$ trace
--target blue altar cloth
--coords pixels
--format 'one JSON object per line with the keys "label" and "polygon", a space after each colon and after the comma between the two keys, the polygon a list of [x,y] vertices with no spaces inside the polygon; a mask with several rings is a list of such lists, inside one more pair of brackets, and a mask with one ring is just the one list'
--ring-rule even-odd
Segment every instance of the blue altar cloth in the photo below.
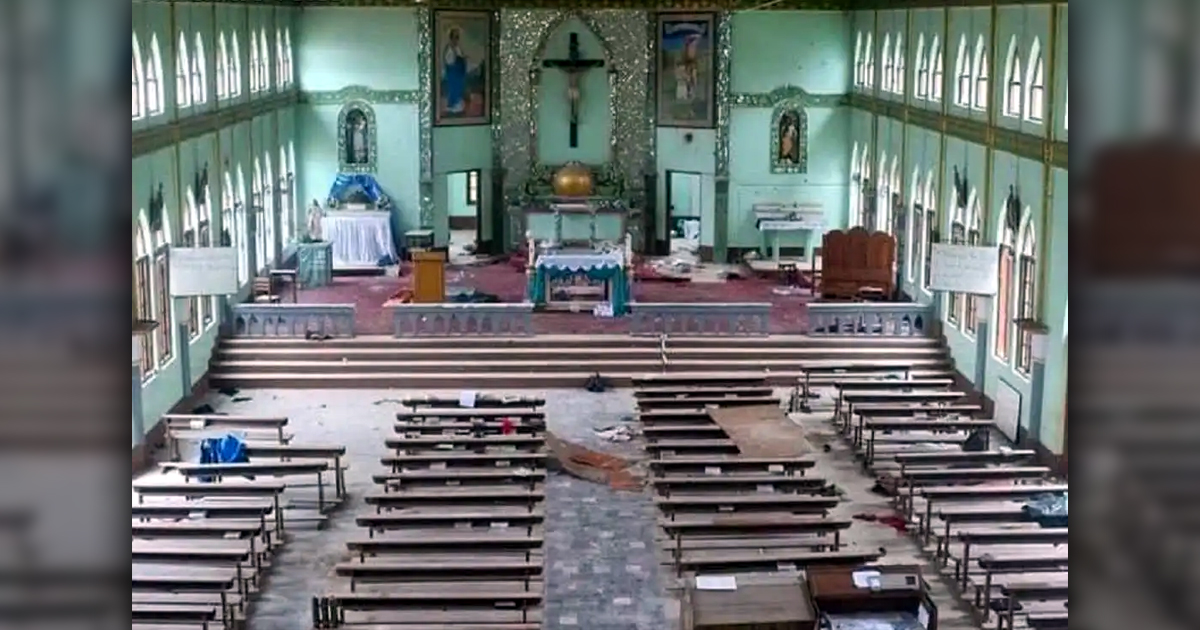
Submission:
{"label": "blue altar cloth", "polygon": [[619,252],[562,251],[543,254],[538,257],[527,291],[529,299],[534,304],[541,305],[547,302],[548,287],[550,280],[561,280],[582,275],[592,281],[603,281],[609,285],[609,299],[615,317],[627,313],[630,296],[630,290],[622,256]]}

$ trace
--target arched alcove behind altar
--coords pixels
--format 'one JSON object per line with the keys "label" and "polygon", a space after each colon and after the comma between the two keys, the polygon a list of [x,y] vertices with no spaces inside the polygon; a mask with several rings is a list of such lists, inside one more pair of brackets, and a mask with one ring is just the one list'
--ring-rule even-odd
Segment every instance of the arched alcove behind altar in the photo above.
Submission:
{"label": "arched alcove behind altar", "polygon": [[[543,164],[562,164],[573,160],[598,166],[611,160],[611,143],[613,128],[611,71],[615,70],[602,39],[578,16],[569,16],[548,32],[543,46],[531,69],[538,74],[534,97],[534,118],[536,126],[536,149],[538,161]],[[577,60],[603,62],[603,66],[577,71],[578,99],[576,106],[577,142],[573,148],[570,143],[571,107],[568,95],[570,84],[568,71],[553,67],[546,67],[544,62],[569,60],[571,56],[571,42],[573,35],[577,45]]]}

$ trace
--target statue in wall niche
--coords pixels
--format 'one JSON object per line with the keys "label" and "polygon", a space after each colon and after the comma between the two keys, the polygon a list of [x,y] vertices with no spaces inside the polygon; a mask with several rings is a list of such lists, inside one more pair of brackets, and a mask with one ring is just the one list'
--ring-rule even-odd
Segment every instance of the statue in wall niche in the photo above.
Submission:
{"label": "statue in wall niche", "polygon": [[320,242],[322,239],[322,234],[321,219],[324,213],[318,201],[314,199],[309,208],[307,214],[307,235],[309,242]]}
{"label": "statue in wall niche", "polygon": [[347,164],[363,165],[368,164],[370,155],[368,122],[366,114],[358,109],[352,109],[346,114],[345,145],[346,154],[344,158]]}
{"label": "statue in wall niche", "polygon": [[793,165],[800,163],[800,145],[799,116],[797,112],[792,109],[781,114],[779,125],[779,135],[778,160],[783,163]]}

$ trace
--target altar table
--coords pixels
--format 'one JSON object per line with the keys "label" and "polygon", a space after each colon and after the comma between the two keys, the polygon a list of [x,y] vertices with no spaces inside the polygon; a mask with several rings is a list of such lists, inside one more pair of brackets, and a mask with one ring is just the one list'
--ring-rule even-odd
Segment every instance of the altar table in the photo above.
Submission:
{"label": "altar table", "polygon": [[386,211],[362,211],[332,210],[321,218],[322,237],[333,244],[333,268],[360,267],[375,267],[385,260],[394,262],[398,259],[392,234],[390,213]]}
{"label": "altar table", "polygon": [[594,281],[602,281],[606,284],[608,297],[615,315],[621,315],[627,312],[630,295],[627,272],[622,253],[617,251],[607,252],[561,250],[540,255],[536,260],[528,289],[529,301],[537,305],[545,305],[550,299],[550,281],[561,280],[576,276],[582,276]]}

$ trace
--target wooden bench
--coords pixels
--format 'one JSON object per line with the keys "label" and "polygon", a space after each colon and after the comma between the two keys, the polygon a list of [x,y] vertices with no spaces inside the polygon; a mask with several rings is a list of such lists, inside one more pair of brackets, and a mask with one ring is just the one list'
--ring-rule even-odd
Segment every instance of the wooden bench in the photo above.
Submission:
{"label": "wooden bench", "polygon": [[929,486],[918,488],[917,493],[925,502],[925,515],[921,522],[923,526],[921,531],[925,536],[924,543],[928,544],[929,529],[935,504],[958,501],[1013,500],[1025,499],[1046,494],[1057,494],[1068,491],[1067,484],[1045,484],[997,485],[961,485]]}
{"label": "wooden bench", "polygon": [[[513,409],[528,408],[533,409],[544,407],[546,402],[544,397],[514,397],[487,395],[475,395],[474,404],[471,408],[496,409]],[[403,405],[414,411],[423,408],[443,409],[448,408],[463,408],[459,397],[448,397],[426,396],[424,397],[409,397],[402,400]]]}
{"label": "wooden bench", "polygon": [[849,528],[852,523],[849,519],[839,519],[822,516],[769,513],[751,513],[747,514],[679,514],[659,518],[657,524],[666,534],[674,538],[710,536],[730,536],[743,535],[755,537],[804,533],[821,534],[830,533],[835,535],[834,547],[840,546],[840,532]]}
{"label": "wooden bench", "polygon": [[715,398],[738,397],[763,398],[773,396],[774,388],[768,385],[751,385],[749,386],[717,387],[656,387],[639,389],[634,391],[635,399],[690,398]]}
{"label": "wooden bench", "polygon": [[356,522],[359,526],[368,528],[370,532],[421,527],[461,528],[463,526],[489,528],[506,528],[510,526],[529,528],[544,522],[544,511],[539,507],[534,509],[520,508],[510,508],[490,510],[457,510],[439,509],[429,512],[411,512],[362,515],[356,517]]}
{"label": "wooden bench", "polygon": [[910,391],[845,391],[840,393],[833,417],[844,427],[849,419],[860,406],[875,405],[945,405],[959,403],[966,399],[966,393],[959,391],[939,388]]}
{"label": "wooden bench", "polygon": [[132,518],[148,519],[153,518],[164,519],[168,518],[181,519],[202,517],[206,518],[257,519],[266,524],[266,518],[274,509],[274,502],[269,500],[253,500],[246,499],[235,501],[215,501],[209,500],[191,501],[183,500],[157,501],[150,503],[141,502],[131,506]]}
{"label": "wooden bench", "polygon": [[215,428],[224,428],[244,431],[248,434],[273,435],[273,440],[283,443],[292,439],[283,431],[288,423],[288,417],[269,417],[211,414],[165,414],[160,417],[166,431],[168,460],[175,461],[179,458],[178,440],[190,437],[200,437],[204,430]]}
{"label": "wooden bench", "polygon": [[433,470],[488,467],[493,468],[500,468],[521,466],[533,468],[545,466],[547,455],[543,452],[503,452],[481,453],[432,453],[383,456],[380,461],[395,473],[399,473],[405,468],[415,466]]}
{"label": "wooden bench", "polygon": [[[962,557],[957,559],[954,574],[955,580],[960,580],[962,588],[966,589],[971,563],[971,547],[983,545],[1053,545],[1066,544],[1068,540],[1068,528],[1009,529],[987,528],[960,530],[954,536],[962,545]],[[951,557],[949,546],[947,546],[947,553],[943,563]]]}
{"label": "wooden bench", "polygon": [[139,624],[161,624],[165,627],[178,628],[182,623],[193,627],[214,628],[225,625],[225,613],[218,605],[206,606],[159,604],[143,604],[133,603],[131,609],[131,622]]}
{"label": "wooden bench", "polygon": [[133,537],[160,538],[205,538],[228,539],[231,535],[252,541],[262,540],[265,546],[264,551],[268,549],[271,541],[270,532],[262,523],[254,520],[202,519],[194,520],[147,521],[133,521],[131,526]]}
{"label": "wooden bench", "polygon": [[372,477],[373,481],[384,486],[385,491],[410,487],[471,486],[481,485],[486,486],[498,484],[521,484],[526,487],[533,488],[544,481],[547,471],[540,469],[508,468],[482,469],[434,470],[424,470],[379,474]]}
{"label": "wooden bench", "polygon": [[[996,427],[993,420],[962,418],[882,418],[865,412],[859,415],[859,423],[855,434],[854,447],[863,449],[864,465],[869,468],[874,464],[876,442],[888,439],[880,436],[880,432],[908,432],[957,433],[984,430],[986,435],[987,430]],[[864,432],[866,437],[864,447]]]}
{"label": "wooden bench", "polygon": [[345,497],[341,492],[344,483],[334,481],[334,501],[330,502],[326,500],[326,485],[325,474],[330,468],[330,462],[325,460],[294,460],[274,462],[213,463],[209,464],[172,462],[163,466],[174,470],[188,478],[212,478],[219,482],[230,477],[283,477],[309,475],[315,475],[317,492],[317,510],[319,514],[326,514],[326,508],[338,504]]}
{"label": "wooden bench", "polygon": [[793,402],[789,406],[789,411],[811,412],[809,401],[812,396],[812,385],[822,378],[839,377],[860,379],[875,377],[882,379],[899,376],[894,380],[910,380],[912,373],[912,362],[905,360],[874,360],[863,362],[810,362],[799,365],[800,377],[797,382],[797,390],[793,395]]}
{"label": "wooden bench", "polygon": [[663,440],[649,441],[644,444],[644,449],[656,458],[677,453],[731,455],[739,454],[740,450],[736,443],[727,438],[718,438],[716,439],[672,440]]}
{"label": "wooden bench", "polygon": [[[155,564],[181,564],[189,567],[222,566],[232,566],[235,570],[238,583],[257,579],[261,565],[260,558],[250,542],[246,540],[223,540],[185,541],[181,539],[146,540],[132,539],[132,562],[145,562]],[[243,566],[246,562],[250,562],[252,566],[249,572],[244,571]]]}
{"label": "wooden bench", "polygon": [[997,630],[1003,630],[1006,620],[1009,630],[1013,630],[1016,613],[1020,606],[1032,600],[1061,600],[1065,602],[1069,595],[1068,574],[1064,572],[1051,574],[1040,574],[1030,575],[1030,582],[1018,582],[1001,585],[999,589],[1006,601],[1006,612],[999,618],[996,626]]}
{"label": "wooden bench", "polygon": [[389,438],[385,439],[385,445],[399,454],[405,452],[414,453],[432,450],[442,451],[449,450],[481,450],[489,448],[509,448],[522,451],[532,451],[545,447],[545,438],[541,436],[519,435],[463,436],[447,435],[449,436],[432,436]]}
{"label": "wooden bench", "polygon": [[[938,510],[937,515],[943,526],[942,535],[936,539],[937,547],[935,554],[938,558],[943,557],[943,547],[951,538],[952,530],[955,526],[965,524],[983,524],[1016,523],[1031,522],[1021,503],[1009,502],[1007,503],[987,503],[983,504],[973,503],[944,507]],[[926,529],[932,531],[932,523]]]}
{"label": "wooden bench", "polygon": [[1033,481],[1045,479],[1050,473],[1050,468],[1043,466],[996,466],[990,467],[943,469],[906,469],[900,478],[900,487],[907,487],[907,494],[898,492],[897,497],[900,507],[911,520],[914,510],[914,498],[918,487],[936,485],[966,484],[1005,481]]}
{"label": "wooden bench", "polygon": [[780,398],[772,396],[752,397],[734,397],[713,396],[709,397],[663,398],[641,398],[637,400],[638,410],[647,411],[662,409],[689,409],[707,407],[735,407],[769,405],[778,406],[780,402]]}
{"label": "wooden bench", "polygon": [[498,408],[440,408],[396,413],[396,419],[402,422],[452,420],[460,421],[481,420],[495,420],[506,418],[523,421],[544,420],[544,411],[516,408],[512,409]]}
{"label": "wooden bench", "polygon": [[451,533],[437,534],[427,531],[394,537],[377,537],[347,541],[347,548],[364,560],[368,556],[396,554],[445,553],[461,552],[465,549],[470,550],[478,550],[485,553],[495,551],[513,551],[526,552],[540,549],[544,541],[542,536],[529,534],[521,529],[511,533],[507,530],[493,530],[483,534],[463,533],[447,530]]}
{"label": "wooden bench", "polygon": [[836,497],[770,493],[756,494],[674,494],[668,497],[656,496],[653,501],[659,510],[669,515],[677,513],[709,513],[713,512],[730,513],[762,512],[823,514],[837,505],[840,500]]}
{"label": "wooden bench", "polygon": [[252,481],[238,480],[236,481],[193,483],[171,483],[139,481],[132,484],[133,491],[139,495],[139,500],[145,496],[170,496],[186,498],[225,497],[269,497],[272,501],[273,508],[272,512],[275,516],[276,531],[281,534],[284,530],[284,521],[282,513],[280,496],[285,488],[284,483],[258,480]]}
{"label": "wooden bench", "polygon": [[293,460],[306,458],[325,459],[331,462],[335,477],[335,494],[341,498],[345,493],[344,467],[342,461],[346,451],[345,446],[281,443],[247,442],[245,446],[247,456],[252,460],[262,457],[273,457],[285,462]]}
{"label": "wooden bench", "polygon": [[[407,630],[540,630],[542,626],[539,606],[542,602],[542,586],[531,582],[528,587],[524,584],[477,587],[465,585],[432,585],[413,589],[346,593],[314,598],[313,605],[314,627],[320,629],[365,624],[398,625]],[[368,613],[369,617],[355,619],[353,613]]]}
{"label": "wooden bench", "polygon": [[809,566],[828,566],[832,565],[855,566],[876,561],[881,556],[878,551],[869,552],[845,549],[830,551],[814,551],[800,547],[799,549],[768,549],[764,550],[748,549],[686,551],[676,560],[677,572],[679,576],[688,571],[726,573],[804,569]]}
{"label": "wooden bench", "polygon": [[815,466],[815,460],[807,458],[762,458],[717,456],[712,457],[681,456],[683,457],[667,457],[649,460],[647,463],[653,472],[660,475],[679,474],[700,474],[715,475],[729,473],[765,473],[787,475],[803,474],[806,470]]}
{"label": "wooden bench", "polygon": [[656,490],[668,497],[673,490],[686,488],[695,491],[736,492],[764,492],[768,494],[774,492],[806,492],[811,493],[824,491],[830,487],[826,479],[818,477],[764,474],[752,475],[714,475],[695,474],[691,475],[667,475],[654,478],[652,483]]}
{"label": "wooden bench", "polygon": [[358,582],[403,582],[416,580],[434,582],[452,579],[489,580],[533,579],[541,576],[543,569],[542,559],[522,560],[488,560],[467,554],[460,560],[454,560],[449,557],[440,557],[435,560],[420,561],[415,559],[408,561],[368,559],[360,562],[341,563],[335,566],[335,575],[350,578],[350,591],[354,591]]}
{"label": "wooden bench", "polygon": [[[478,437],[492,435],[501,435],[506,426],[502,421],[459,421],[439,422],[397,421],[394,425],[395,433],[406,435],[426,436],[447,435],[468,435]],[[539,435],[546,431],[546,425],[544,420],[514,421],[507,425],[515,435]]]}
{"label": "wooden bench", "polygon": [[686,423],[692,424],[706,422],[713,422],[707,409],[697,407],[693,409],[656,409],[637,412],[637,420],[646,425],[656,425]]}
{"label": "wooden bench", "polygon": [[711,421],[707,423],[656,425],[647,425],[642,427],[642,434],[647,440],[695,439],[718,439],[728,436],[720,426]]}
{"label": "wooden bench", "polygon": [[891,456],[892,460],[902,467],[909,466],[944,466],[1005,464],[1018,463],[1032,459],[1036,457],[1036,451],[1025,449],[1006,449],[1002,450],[970,451],[953,451],[910,453],[898,453]]}
{"label": "wooden bench", "polygon": [[[965,393],[954,391],[937,390],[914,392],[854,392],[845,394],[843,406],[834,417],[834,421],[848,437],[853,437],[856,447],[861,439],[861,423],[859,431],[853,432],[854,427],[853,420],[855,416],[869,415],[880,418],[895,418],[925,416],[942,417],[948,415],[969,415],[980,411],[980,406],[963,403]],[[901,400],[901,395],[908,398]]]}
{"label": "wooden bench", "polygon": [[[239,571],[234,568],[185,566],[136,563],[132,565],[132,589],[178,592],[215,592],[236,591],[241,597],[246,595],[245,582],[239,579]],[[227,608],[228,604],[223,598],[221,603],[222,609]]]}
{"label": "wooden bench", "polygon": [[675,374],[650,374],[631,378],[634,389],[649,389],[667,387],[679,388],[684,387],[710,387],[765,386],[768,381],[767,374],[749,375],[740,375],[716,373],[708,374],[679,375]]}
{"label": "wooden bench", "polygon": [[1068,553],[1066,549],[1054,549],[1039,553],[1024,553],[995,555],[987,554],[977,560],[977,564],[984,573],[984,581],[975,591],[974,605],[981,611],[985,622],[990,616],[993,581],[993,576],[999,574],[1016,574],[1065,571],[1069,569]]}
{"label": "wooden bench", "polygon": [[508,488],[499,486],[482,488],[475,487],[434,489],[427,491],[414,490],[377,494],[369,494],[364,497],[364,502],[375,507],[377,511],[402,509],[428,506],[432,507],[451,506],[466,508],[470,506],[489,505],[523,505],[531,509],[546,498],[542,491],[532,491],[526,488]]}

